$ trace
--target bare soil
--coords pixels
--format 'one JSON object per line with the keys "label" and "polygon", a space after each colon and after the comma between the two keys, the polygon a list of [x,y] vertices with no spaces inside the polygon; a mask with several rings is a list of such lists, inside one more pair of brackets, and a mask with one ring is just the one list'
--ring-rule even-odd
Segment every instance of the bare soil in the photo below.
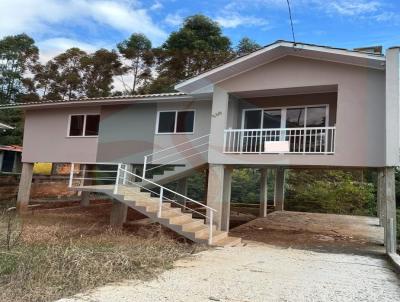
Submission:
{"label": "bare soil", "polygon": [[384,251],[383,246],[383,228],[378,226],[378,219],[373,217],[310,213],[294,212],[283,211],[285,212],[274,212],[270,214],[265,218],[258,218],[241,225],[231,230],[231,235],[240,237],[246,240],[250,240],[274,245],[279,247],[303,249],[332,252],[380,254]]}

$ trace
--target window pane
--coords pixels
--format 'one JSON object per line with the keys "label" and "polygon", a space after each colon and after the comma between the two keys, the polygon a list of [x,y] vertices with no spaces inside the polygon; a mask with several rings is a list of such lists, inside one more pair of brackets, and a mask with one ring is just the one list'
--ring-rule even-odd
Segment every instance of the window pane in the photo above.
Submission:
{"label": "window pane", "polygon": [[306,126],[309,127],[325,127],[326,117],[326,107],[311,107],[307,108],[307,117]]}
{"label": "window pane", "polygon": [[172,133],[174,132],[175,122],[175,112],[161,112],[160,111],[159,116],[158,133]]}
{"label": "window pane", "polygon": [[277,110],[264,110],[263,128],[265,129],[274,128],[281,128],[281,110],[279,109]]}
{"label": "window pane", "polygon": [[72,136],[81,136],[83,135],[83,131],[84,115],[72,115],[70,121],[70,128],[69,135]]}
{"label": "window pane", "polygon": [[186,132],[193,132],[194,124],[194,111],[180,111],[182,112],[178,112],[177,123],[177,127],[176,131],[179,133]]}
{"label": "window pane", "polygon": [[244,125],[244,129],[260,129],[261,125],[261,114],[262,110],[248,110],[250,111],[245,111],[245,118]]}
{"label": "window pane", "polygon": [[87,115],[86,120],[86,124],[85,135],[88,136],[94,136],[98,135],[99,127],[100,115]]}
{"label": "window pane", "polygon": [[304,127],[304,118],[305,108],[289,108],[288,110],[287,108],[286,125],[287,128],[291,128]]}

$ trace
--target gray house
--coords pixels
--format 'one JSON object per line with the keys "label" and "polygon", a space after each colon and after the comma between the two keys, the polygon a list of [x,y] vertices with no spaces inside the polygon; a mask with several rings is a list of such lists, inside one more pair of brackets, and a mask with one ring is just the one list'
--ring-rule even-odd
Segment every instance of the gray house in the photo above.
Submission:
{"label": "gray house", "polygon": [[[299,43],[278,41],[248,55],[239,58],[176,85],[177,93],[58,101],[47,101],[7,106],[22,108],[25,112],[25,125],[23,161],[23,171],[18,200],[22,209],[28,203],[33,162],[74,163],[70,180],[70,187],[84,192],[100,191],[116,198],[111,220],[115,223],[123,221],[127,206],[132,207],[192,240],[219,245],[233,244],[239,240],[228,236],[231,177],[232,168],[248,167],[261,169],[264,177],[261,186],[261,215],[266,214],[266,169],[276,169],[275,192],[276,210],[284,210],[284,170],[288,168],[359,168],[363,167],[376,168],[379,172],[379,216],[386,231],[385,242],[389,253],[395,250],[395,224],[394,167],[399,166],[400,129],[399,106],[399,47],[389,48],[385,55],[364,49],[356,51]],[[188,198],[185,192],[185,178],[201,166],[209,169],[206,205]],[[95,171],[101,164],[119,164],[114,176],[82,177],[83,164],[97,164]],[[173,193],[162,185],[172,181],[178,181],[180,189]],[[96,178],[113,179],[111,183],[94,185],[92,180]],[[76,181],[84,178],[92,181],[91,185],[76,185]],[[173,206],[180,202],[180,209]]]}

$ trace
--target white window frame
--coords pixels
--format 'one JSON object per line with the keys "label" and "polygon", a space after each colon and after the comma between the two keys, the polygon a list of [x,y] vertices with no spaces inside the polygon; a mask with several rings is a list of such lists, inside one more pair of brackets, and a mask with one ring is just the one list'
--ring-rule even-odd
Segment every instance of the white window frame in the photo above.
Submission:
{"label": "white window frame", "polygon": [[[263,129],[263,122],[264,116],[263,111],[266,110],[281,110],[281,121],[280,128],[286,128],[286,119],[287,109],[297,109],[308,108],[325,107],[326,109],[326,114],[325,127],[328,127],[329,123],[329,115],[330,111],[329,104],[320,104],[316,105],[307,105],[285,106],[275,107],[255,108],[243,109],[242,114],[241,130],[242,129],[244,129],[245,117],[245,112],[248,111],[255,111],[260,110],[262,111],[260,128],[258,129]],[[305,110],[304,121],[304,127],[302,128],[307,128],[306,122],[307,120],[307,110]]]}
{"label": "white window frame", "polygon": [[[100,114],[98,113],[73,113],[75,114],[70,114],[68,118],[67,137],[70,138],[95,138],[99,136],[97,135],[86,135],[86,124],[87,116],[96,115],[100,117]],[[84,116],[83,125],[83,130],[82,135],[77,136],[79,135],[73,136],[75,135],[70,135],[70,131],[71,123],[72,116]],[[100,120],[99,123],[100,125]]]}
{"label": "white window frame", "polygon": [[[196,110],[194,109],[190,109],[186,110],[161,110],[157,112],[155,134],[160,135],[168,135],[175,134],[173,135],[190,134],[194,134],[195,130],[196,114]],[[193,131],[191,132],[177,132],[177,126],[178,112],[192,112],[194,113],[193,120]],[[175,112],[174,131],[172,132],[159,132],[159,123],[160,113],[164,113],[166,112]]]}

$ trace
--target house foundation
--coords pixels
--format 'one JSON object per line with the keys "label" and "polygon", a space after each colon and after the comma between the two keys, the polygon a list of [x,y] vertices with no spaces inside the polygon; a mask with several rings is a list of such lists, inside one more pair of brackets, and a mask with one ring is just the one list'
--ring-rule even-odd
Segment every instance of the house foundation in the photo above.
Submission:
{"label": "house foundation", "polygon": [[268,169],[265,168],[260,170],[260,200],[259,217],[266,217],[267,215],[268,192]]}
{"label": "house foundation", "polygon": [[81,196],[80,204],[82,207],[86,207],[90,205],[90,192],[88,191],[82,191]]}
{"label": "house foundation", "polygon": [[284,209],[284,205],[285,185],[285,172],[284,168],[280,167],[276,169],[275,175],[274,194],[274,198],[275,210],[278,211],[283,211]]}
{"label": "house foundation", "polygon": [[22,172],[21,174],[19,186],[17,198],[17,209],[20,213],[21,212],[27,209],[29,202],[32,182],[33,170],[34,163],[30,163],[24,162],[22,166]]}
{"label": "house foundation", "polygon": [[127,205],[116,200],[112,200],[112,206],[110,218],[110,225],[115,228],[122,228],[123,224],[126,222],[127,214],[127,209],[128,209]]}

